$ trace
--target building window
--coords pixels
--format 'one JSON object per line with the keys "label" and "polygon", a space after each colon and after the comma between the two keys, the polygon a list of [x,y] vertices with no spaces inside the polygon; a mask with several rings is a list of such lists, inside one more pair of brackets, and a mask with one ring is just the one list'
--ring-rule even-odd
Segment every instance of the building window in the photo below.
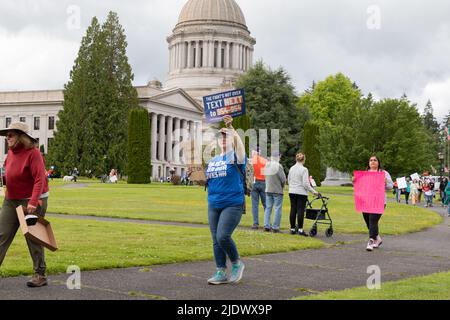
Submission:
{"label": "building window", "polygon": [[48,130],[54,130],[55,126],[55,118],[54,116],[50,116],[48,119]]}
{"label": "building window", "polygon": [[7,128],[11,125],[12,119],[9,117],[6,118],[5,127]]}
{"label": "building window", "polygon": [[40,117],[34,117],[34,130],[40,130]]}
{"label": "building window", "polygon": [[26,121],[26,117],[20,117],[20,120],[19,121],[23,123],[27,122]]}

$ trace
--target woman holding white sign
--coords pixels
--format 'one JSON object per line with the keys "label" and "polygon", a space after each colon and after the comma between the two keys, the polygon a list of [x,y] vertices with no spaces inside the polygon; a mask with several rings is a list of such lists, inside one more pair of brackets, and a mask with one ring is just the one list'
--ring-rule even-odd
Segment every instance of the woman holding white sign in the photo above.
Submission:
{"label": "woman holding white sign", "polygon": [[[366,250],[371,252],[375,248],[379,248],[383,242],[379,234],[379,222],[383,214],[384,213],[369,213],[363,212],[363,216],[366,224],[369,231],[369,241],[367,245]],[[373,172],[384,172],[385,176],[385,190],[392,190],[394,184],[390,175],[388,172],[382,169],[381,162],[377,156],[375,155],[370,157],[368,166],[366,171]],[[385,207],[387,202],[387,196],[385,199]]]}
{"label": "woman holding white sign", "polygon": [[[232,234],[239,224],[242,217],[245,202],[244,187],[244,180],[246,161],[245,148],[239,136],[232,126],[233,118],[225,115],[224,120],[227,128],[220,130],[220,134],[218,143],[221,150],[221,154],[213,158],[207,165],[206,174],[208,190],[208,219],[213,242],[213,249],[217,269],[215,275],[207,282],[212,285],[218,285],[230,283],[236,283],[241,280],[245,266],[241,260],[235,243],[232,238]],[[227,256],[231,262],[231,274],[228,278],[227,271]]]}

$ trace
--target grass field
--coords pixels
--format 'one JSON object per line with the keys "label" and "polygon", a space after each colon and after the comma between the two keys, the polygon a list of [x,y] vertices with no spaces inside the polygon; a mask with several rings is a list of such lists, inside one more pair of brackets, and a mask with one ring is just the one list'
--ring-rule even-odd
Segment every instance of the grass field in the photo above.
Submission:
{"label": "grass field", "polygon": [[[59,250],[54,253],[46,250],[46,258],[49,273],[64,273],[69,265],[78,265],[83,271],[92,270],[156,265],[206,260],[213,260],[211,235],[208,228],[195,228],[125,223],[103,222],[50,218],[58,244]],[[315,249],[323,247],[324,243],[318,240],[293,237],[288,235],[246,231],[237,231],[233,237],[237,244],[240,254],[244,256],[309,249]],[[3,264],[0,268],[0,277],[32,274],[32,262],[23,236],[19,230],[13,243],[8,252]]]}
{"label": "grass field", "polygon": [[332,292],[326,292],[318,295],[296,298],[299,300],[450,300],[450,273],[439,273],[421,277],[416,277],[394,282],[389,282],[382,284],[381,290],[370,290],[364,287]]}
{"label": "grass field", "polygon": [[[68,187],[60,181],[51,181],[51,195],[49,199],[49,212],[55,213],[127,218],[149,220],[171,221],[207,224],[207,193],[200,187],[173,186],[168,184],[155,184],[142,186],[122,184],[117,185],[94,183],[87,181],[87,186],[83,188],[76,188]],[[418,231],[439,223],[443,220],[439,215],[424,209],[393,203],[389,203],[387,211],[381,222],[381,233],[392,235]],[[352,188],[344,187],[320,188],[322,194],[331,196],[331,200],[328,207],[334,224],[335,231],[339,233],[367,233],[362,217],[354,209],[352,194]],[[283,208],[282,228],[289,229],[289,198],[286,192],[284,199]],[[251,201],[247,196],[247,214],[243,217],[241,225],[246,226],[252,226]],[[263,209],[260,205],[260,224],[263,224]],[[306,229],[310,228],[312,222],[307,220],[305,224]],[[319,228],[320,233],[326,231]],[[334,193],[345,194],[338,196]]]}

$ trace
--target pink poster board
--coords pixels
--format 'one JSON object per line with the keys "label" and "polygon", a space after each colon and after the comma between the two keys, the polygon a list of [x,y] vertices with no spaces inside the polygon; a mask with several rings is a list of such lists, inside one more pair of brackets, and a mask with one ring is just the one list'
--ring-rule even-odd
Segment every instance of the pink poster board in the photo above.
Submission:
{"label": "pink poster board", "polygon": [[374,213],[383,214],[385,209],[385,172],[354,171],[354,195],[356,211],[359,212]]}

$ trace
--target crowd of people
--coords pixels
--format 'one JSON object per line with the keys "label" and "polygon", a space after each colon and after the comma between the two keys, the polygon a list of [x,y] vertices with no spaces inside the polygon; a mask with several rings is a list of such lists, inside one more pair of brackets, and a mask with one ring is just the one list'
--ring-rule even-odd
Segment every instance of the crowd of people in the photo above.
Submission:
{"label": "crowd of people", "polygon": [[407,177],[406,180],[406,188],[399,188],[398,181],[394,182],[394,193],[396,196],[396,201],[401,204],[402,200],[402,195],[404,195],[405,204],[411,204],[414,206],[421,204],[423,198],[425,207],[432,207],[435,203],[435,199],[438,200],[443,207],[447,207],[450,196],[448,196],[446,190],[449,185],[449,179],[443,176],[439,177],[432,177],[427,172],[421,177],[415,177],[415,179]]}

